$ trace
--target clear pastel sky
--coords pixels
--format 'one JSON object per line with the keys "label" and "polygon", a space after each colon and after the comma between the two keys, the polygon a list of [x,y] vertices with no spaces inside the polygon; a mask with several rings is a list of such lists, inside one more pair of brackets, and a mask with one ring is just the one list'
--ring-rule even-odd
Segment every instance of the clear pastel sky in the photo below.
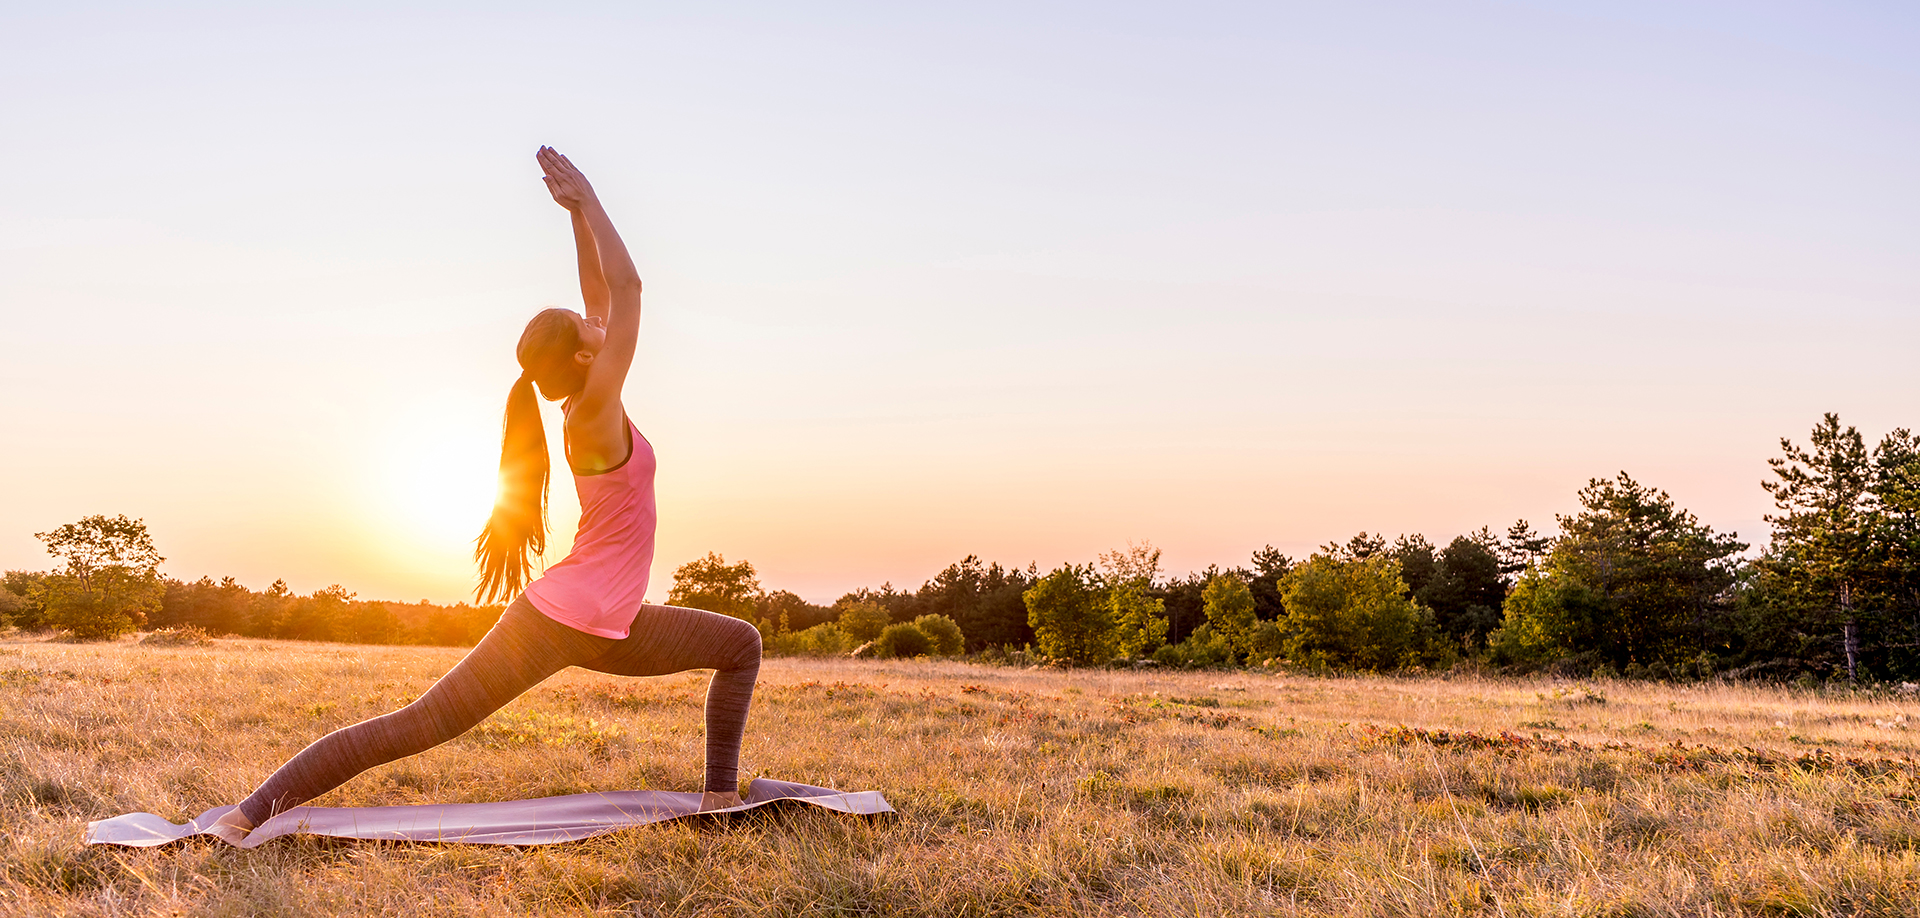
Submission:
{"label": "clear pastel sky", "polygon": [[[1297,555],[1362,530],[1445,539],[1523,517],[1548,530],[1588,478],[1627,470],[1719,529],[1764,542],[1766,460],[1832,410],[1872,438],[1920,419],[1920,15],[1911,4],[1742,2],[1378,3],[555,4],[534,12],[508,4],[7,4],[0,17],[0,569],[50,566],[33,534],[96,512],[145,518],[173,576],[231,575],[258,589],[281,577],[300,593],[338,582],[365,598],[452,601],[470,595],[471,539],[491,504],[499,422],[520,327],[541,306],[578,304],[567,219],[540,184],[534,149],[552,143],[593,178],[647,280],[640,355],[626,389],[627,408],[658,449],[661,525],[651,598],[664,599],[673,566],[710,551],[755,563],[764,584],[820,601],[884,580],[910,589],[965,554],[1043,568],[1150,539],[1173,572],[1241,562],[1266,543]],[[563,550],[578,510],[562,477],[554,514]]]}

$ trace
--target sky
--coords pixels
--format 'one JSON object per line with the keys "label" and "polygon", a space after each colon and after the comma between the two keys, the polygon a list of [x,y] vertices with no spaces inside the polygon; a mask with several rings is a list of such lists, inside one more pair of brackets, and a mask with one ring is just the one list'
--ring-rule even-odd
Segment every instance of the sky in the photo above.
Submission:
{"label": "sky", "polygon": [[[884,582],[911,589],[965,555],[1042,569],[1149,540],[1170,573],[1241,564],[1265,544],[1297,556],[1360,531],[1451,537],[1524,518],[1549,531],[1588,479],[1628,471],[1717,529],[1765,542],[1767,460],[1831,410],[1871,438],[1920,423],[1920,13],[1898,3],[1465,3],[543,4],[8,4],[0,16],[0,569],[50,567],[37,533],[97,512],[144,518],[173,577],[232,576],[258,589],[279,578],[302,594],[337,582],[367,599],[455,601],[471,595],[471,542],[492,503],[500,421],[520,328],[540,307],[578,304],[567,218],[541,185],[534,149],[554,144],[593,179],[647,283],[640,345],[624,402],[659,454],[660,527],[650,600],[663,601],[675,566],[710,552],[754,563],[763,585],[820,601]],[[555,561],[568,545],[578,508],[563,477],[554,493]]]}

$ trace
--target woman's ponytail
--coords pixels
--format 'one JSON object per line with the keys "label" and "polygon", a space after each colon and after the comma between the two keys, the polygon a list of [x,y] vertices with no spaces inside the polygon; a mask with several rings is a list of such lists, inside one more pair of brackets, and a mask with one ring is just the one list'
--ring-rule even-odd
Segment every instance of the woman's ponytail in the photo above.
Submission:
{"label": "woman's ponytail", "polygon": [[483,602],[508,601],[517,595],[531,579],[532,556],[544,553],[547,527],[546,513],[550,468],[548,450],[533,380],[524,373],[510,389],[504,416],[502,449],[499,470],[499,490],[491,517],[476,541],[475,558],[480,567],[479,599]]}

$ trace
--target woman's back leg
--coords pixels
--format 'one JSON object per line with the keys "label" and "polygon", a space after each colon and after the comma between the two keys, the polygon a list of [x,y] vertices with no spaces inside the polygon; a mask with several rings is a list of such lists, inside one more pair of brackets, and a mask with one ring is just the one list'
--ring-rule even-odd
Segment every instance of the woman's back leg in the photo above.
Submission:
{"label": "woman's back leg", "polygon": [[422,752],[466,732],[494,711],[559,670],[598,655],[615,643],[610,639],[589,635],[550,620],[523,598],[512,604],[478,645],[419,698],[399,710],[337,730],[312,743],[274,773],[240,805],[239,810],[253,825],[329,791],[369,768]]}

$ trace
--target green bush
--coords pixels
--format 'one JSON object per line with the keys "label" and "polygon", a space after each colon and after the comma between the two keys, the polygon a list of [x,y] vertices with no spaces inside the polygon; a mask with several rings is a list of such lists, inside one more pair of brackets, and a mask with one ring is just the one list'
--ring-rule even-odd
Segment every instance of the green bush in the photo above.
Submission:
{"label": "green bush", "polygon": [[910,658],[927,655],[933,651],[933,643],[926,634],[912,624],[896,624],[887,626],[875,640],[875,655],[884,658]]}
{"label": "green bush", "polygon": [[1177,644],[1164,645],[1153,652],[1152,659],[1163,666],[1185,668],[1229,666],[1235,660],[1235,651],[1230,641],[1204,624],[1195,629],[1185,640]]}
{"label": "green bush", "polygon": [[1257,623],[1249,634],[1248,643],[1248,663],[1260,663],[1285,655],[1285,632],[1278,623],[1270,621],[1262,621]]}
{"label": "green bush", "polygon": [[765,653],[772,656],[806,656],[813,657],[842,655],[852,650],[856,642],[835,623],[823,623],[797,632],[780,633],[765,638]]}
{"label": "green bush", "polygon": [[44,591],[42,586],[47,575],[43,573],[14,570],[0,575],[0,589],[11,595],[12,601],[0,596],[0,605],[8,608],[1,609],[13,625],[26,630],[35,630],[45,627]]}
{"label": "green bush", "polygon": [[953,656],[958,654],[964,649],[964,637],[959,625],[946,615],[929,614],[919,616],[911,624],[923,633],[931,643],[932,648],[931,653],[938,656]]}
{"label": "green bush", "polygon": [[1504,624],[1489,635],[1490,657],[1495,664],[1534,668],[1574,655],[1581,648],[1591,648],[1597,641],[1597,633],[1606,615],[1605,598],[1576,578],[1557,571],[1534,569],[1528,570],[1506,597]]}
{"label": "green bush", "polygon": [[852,638],[854,644],[862,644],[876,639],[890,623],[891,619],[887,609],[878,603],[866,600],[860,600],[849,603],[841,608],[838,618],[839,628]]}

